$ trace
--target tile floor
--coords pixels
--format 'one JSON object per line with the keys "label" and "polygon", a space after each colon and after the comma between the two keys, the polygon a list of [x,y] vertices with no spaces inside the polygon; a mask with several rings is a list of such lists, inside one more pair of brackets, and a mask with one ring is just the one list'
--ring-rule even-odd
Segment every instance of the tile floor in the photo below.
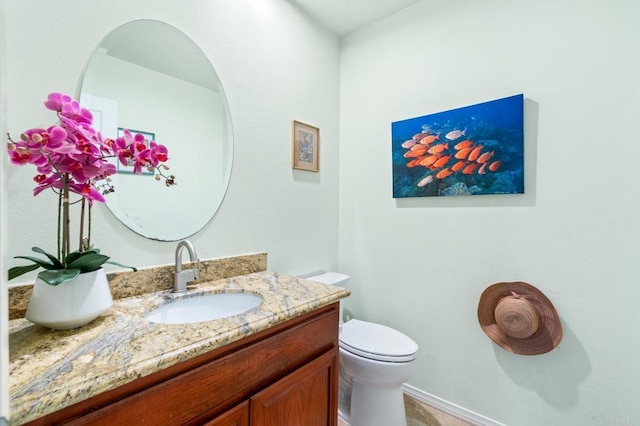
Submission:
{"label": "tile floor", "polygon": [[[413,399],[405,395],[405,408],[407,416],[407,426],[472,426],[471,424],[450,415],[430,406]],[[339,419],[339,426],[349,426],[349,424]]]}

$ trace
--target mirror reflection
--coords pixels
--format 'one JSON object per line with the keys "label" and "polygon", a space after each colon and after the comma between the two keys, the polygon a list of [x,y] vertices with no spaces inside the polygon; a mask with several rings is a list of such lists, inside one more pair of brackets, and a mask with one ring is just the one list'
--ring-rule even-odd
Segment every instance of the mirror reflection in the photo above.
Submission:
{"label": "mirror reflection", "polygon": [[120,221],[136,233],[154,240],[173,241],[185,238],[199,231],[212,219],[222,202],[229,182],[233,152],[233,139],[229,109],[221,83],[212,65],[202,51],[188,36],[168,24],[151,20],[137,20],[116,28],[99,45],[91,58],[82,83],[80,103],[94,113],[94,123],[104,136],[115,138],[125,129],[142,134],[168,147],[171,169],[168,173],[176,176],[177,185],[169,190],[162,185],[148,185],[147,180],[155,177],[151,174],[135,175],[128,172],[127,167],[118,164],[119,172],[113,179],[114,192],[107,196],[107,206]]}

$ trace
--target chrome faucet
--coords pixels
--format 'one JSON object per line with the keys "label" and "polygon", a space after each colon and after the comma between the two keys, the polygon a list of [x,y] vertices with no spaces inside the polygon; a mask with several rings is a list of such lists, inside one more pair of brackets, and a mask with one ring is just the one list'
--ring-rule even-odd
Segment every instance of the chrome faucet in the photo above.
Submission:
{"label": "chrome faucet", "polygon": [[[193,245],[187,240],[181,240],[176,247],[175,260],[175,274],[173,292],[182,292],[186,290],[186,284],[199,278],[200,272],[200,263]],[[191,263],[192,262],[196,262],[195,269],[190,269],[182,270],[182,250],[186,247],[189,253]]]}

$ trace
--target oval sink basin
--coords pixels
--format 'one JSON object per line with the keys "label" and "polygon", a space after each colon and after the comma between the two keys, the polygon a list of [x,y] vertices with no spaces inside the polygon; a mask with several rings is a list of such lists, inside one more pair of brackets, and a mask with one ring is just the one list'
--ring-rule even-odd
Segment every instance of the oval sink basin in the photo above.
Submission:
{"label": "oval sink basin", "polygon": [[244,293],[220,293],[192,297],[181,299],[161,306],[146,315],[146,319],[154,323],[169,324],[180,324],[195,323],[224,318],[244,313],[260,305],[264,301],[259,295]]}

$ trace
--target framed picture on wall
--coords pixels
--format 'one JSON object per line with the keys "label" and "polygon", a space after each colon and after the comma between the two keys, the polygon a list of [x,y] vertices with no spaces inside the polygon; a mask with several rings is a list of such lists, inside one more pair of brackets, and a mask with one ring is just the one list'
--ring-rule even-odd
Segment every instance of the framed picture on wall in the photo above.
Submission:
{"label": "framed picture on wall", "polygon": [[[128,129],[132,135],[138,134],[142,134],[144,136],[144,140],[145,146],[149,146],[149,141],[155,141],[155,133],[144,131],[138,130]],[[118,173],[128,173],[133,174],[134,169],[133,164],[130,159],[127,166],[123,165],[119,160],[117,163]],[[154,171],[150,171],[143,167],[141,175],[154,175]],[[118,137],[124,136],[124,128],[118,126]]]}
{"label": "framed picture on wall", "polygon": [[391,124],[392,148],[393,198],[501,194],[524,194],[524,94],[507,97],[395,122]]}
{"label": "framed picture on wall", "polygon": [[293,123],[293,134],[292,138],[293,148],[293,169],[297,169],[315,172],[319,172],[319,128],[308,125],[294,120]]}

